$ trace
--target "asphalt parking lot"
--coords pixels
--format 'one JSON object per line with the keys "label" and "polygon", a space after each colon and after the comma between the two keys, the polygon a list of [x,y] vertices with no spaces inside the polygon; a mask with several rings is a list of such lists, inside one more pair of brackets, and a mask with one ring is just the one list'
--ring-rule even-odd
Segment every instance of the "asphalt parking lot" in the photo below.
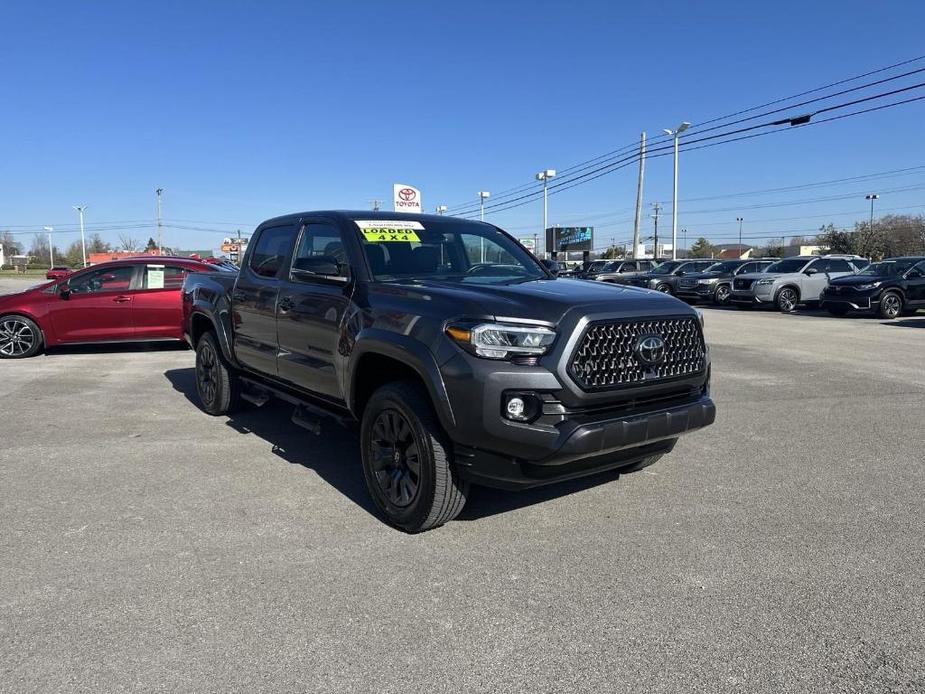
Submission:
{"label": "asphalt parking lot", "polygon": [[[319,438],[293,426],[283,404],[214,419],[196,408],[192,353],[179,347],[76,347],[28,360],[0,362],[0,691],[355,692],[925,692],[925,455],[925,314],[896,321],[705,309],[718,413],[716,425],[682,439],[673,453],[648,470],[621,477],[610,475],[519,494],[476,489],[460,521],[415,537],[393,530],[374,516],[364,488],[355,437],[330,425]],[[23,285],[0,279],[0,291]]]}

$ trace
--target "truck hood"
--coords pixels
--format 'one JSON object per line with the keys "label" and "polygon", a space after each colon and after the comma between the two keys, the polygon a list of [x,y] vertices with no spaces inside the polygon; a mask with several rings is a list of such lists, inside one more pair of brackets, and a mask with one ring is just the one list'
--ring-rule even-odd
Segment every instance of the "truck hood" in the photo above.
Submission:
{"label": "truck hood", "polygon": [[849,286],[853,286],[883,282],[893,279],[898,279],[894,276],[855,275],[849,275],[831,279],[830,284],[834,285]]}
{"label": "truck hood", "polygon": [[476,318],[518,319],[556,324],[570,311],[578,311],[587,314],[617,311],[629,314],[661,314],[696,313],[686,304],[668,295],[653,291],[604,283],[560,278],[555,280],[536,280],[507,285],[465,284],[425,280],[406,283],[379,284],[374,290],[375,294],[401,293],[404,298],[419,298],[427,302],[434,312],[450,317],[469,316]]}

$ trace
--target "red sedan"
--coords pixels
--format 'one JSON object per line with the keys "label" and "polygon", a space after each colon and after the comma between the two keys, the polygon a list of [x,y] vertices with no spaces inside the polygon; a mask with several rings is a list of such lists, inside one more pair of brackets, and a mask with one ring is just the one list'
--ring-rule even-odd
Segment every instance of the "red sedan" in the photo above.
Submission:
{"label": "red sedan", "polygon": [[104,263],[76,271],[64,279],[31,288],[19,293],[0,296],[0,358],[19,358],[33,356],[43,348],[65,344],[182,339],[182,311],[180,290],[187,273],[223,271],[218,266],[184,258],[148,256]]}
{"label": "red sedan", "polygon": [[59,280],[68,277],[73,271],[69,268],[65,266],[57,266],[50,268],[46,274],[46,279],[51,280]]}

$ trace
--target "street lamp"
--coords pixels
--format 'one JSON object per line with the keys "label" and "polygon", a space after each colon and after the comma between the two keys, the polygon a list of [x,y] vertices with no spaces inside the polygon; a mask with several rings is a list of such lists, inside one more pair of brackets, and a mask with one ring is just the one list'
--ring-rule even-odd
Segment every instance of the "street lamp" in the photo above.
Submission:
{"label": "street lamp", "polygon": [[547,223],[547,192],[548,180],[556,175],[556,171],[553,169],[546,169],[536,174],[536,180],[543,182],[543,233],[545,238]]}
{"label": "street lamp", "polygon": [[874,205],[874,201],[879,199],[879,194],[867,194],[865,199],[870,201],[870,216],[869,221],[868,246],[868,251],[870,251],[870,246],[873,240],[873,227]]}
{"label": "street lamp", "polygon": [[[480,221],[484,221],[484,201],[490,197],[491,193],[487,191],[481,191],[478,193],[480,201]],[[484,237],[480,236],[480,262],[485,263],[485,254]]]}
{"label": "street lamp", "polygon": [[676,259],[677,233],[677,220],[678,216],[677,212],[678,202],[678,170],[679,138],[680,134],[690,127],[690,122],[682,122],[675,130],[664,129],[665,133],[673,138],[674,150],[673,194],[672,223],[672,260]]}
{"label": "street lamp", "polygon": [[53,246],[53,239],[52,234],[54,230],[52,226],[44,226],[44,230],[48,233],[49,242],[50,262],[50,267],[54,267]]}
{"label": "street lamp", "polygon": [[739,247],[740,259],[742,255],[742,226],[744,221],[744,217],[737,217],[736,220],[739,225]]}
{"label": "street lamp", "polygon": [[447,210],[448,209],[446,205],[439,205],[435,208],[438,215],[443,215]]}
{"label": "street lamp", "polygon": [[84,226],[84,212],[88,206],[85,205],[73,206],[73,208],[79,213],[80,223],[81,241],[82,253],[83,267],[87,266]]}

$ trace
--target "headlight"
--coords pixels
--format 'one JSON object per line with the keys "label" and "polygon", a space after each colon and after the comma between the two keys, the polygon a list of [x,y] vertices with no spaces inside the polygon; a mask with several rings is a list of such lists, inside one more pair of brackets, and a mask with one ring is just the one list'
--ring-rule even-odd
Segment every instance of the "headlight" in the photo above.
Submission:
{"label": "headlight", "polygon": [[712,279],[702,279],[697,281],[697,284],[702,285],[710,285],[716,283],[718,280],[718,278],[714,278]]}
{"label": "headlight", "polygon": [[478,356],[493,359],[507,359],[518,355],[535,356],[545,354],[554,341],[556,334],[553,330],[543,327],[514,325],[495,323],[484,323],[471,326],[462,324],[448,325],[445,332],[464,349]]}
{"label": "headlight", "polygon": [[876,282],[866,283],[867,284],[856,285],[856,289],[860,291],[865,291],[874,289],[880,286],[883,282],[877,281]]}
{"label": "headlight", "polygon": [[773,284],[775,280],[771,279],[758,279],[755,284],[758,285],[769,285]]}

